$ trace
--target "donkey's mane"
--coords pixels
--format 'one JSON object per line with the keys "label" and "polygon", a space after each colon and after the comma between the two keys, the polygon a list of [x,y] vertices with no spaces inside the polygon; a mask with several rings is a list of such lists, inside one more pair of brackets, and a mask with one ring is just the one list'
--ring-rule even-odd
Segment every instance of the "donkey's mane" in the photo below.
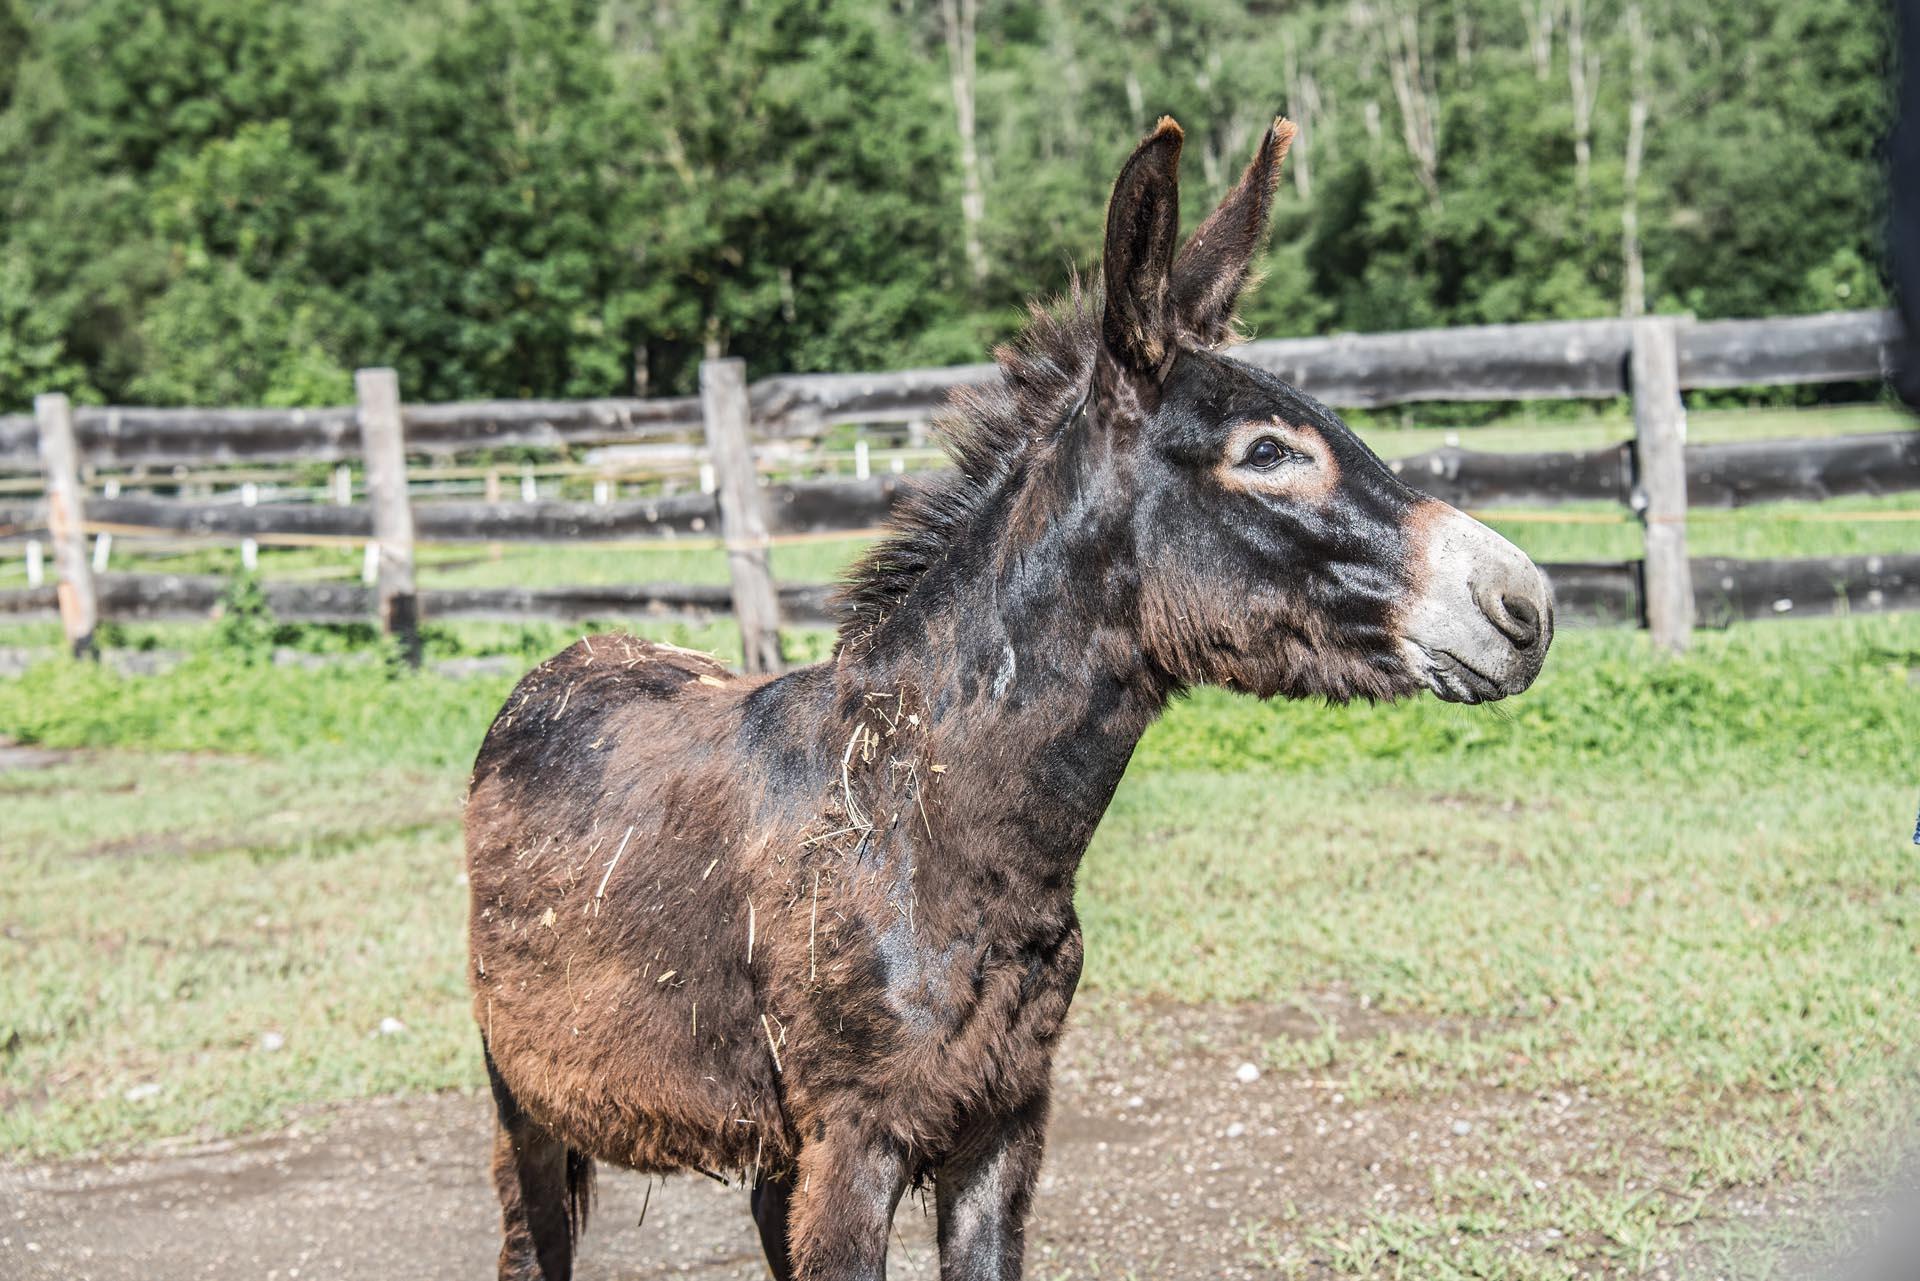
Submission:
{"label": "donkey's mane", "polygon": [[1019,463],[1033,448],[1058,433],[1089,386],[1098,343],[1101,296],[1098,289],[1085,289],[1076,273],[1063,298],[1029,304],[1029,323],[1022,333],[993,352],[1003,379],[989,385],[956,388],[932,428],[956,466],[904,489],[888,519],[888,531],[853,567],[835,595],[841,646],[872,633],[930,569],[941,562],[1019,468]]}

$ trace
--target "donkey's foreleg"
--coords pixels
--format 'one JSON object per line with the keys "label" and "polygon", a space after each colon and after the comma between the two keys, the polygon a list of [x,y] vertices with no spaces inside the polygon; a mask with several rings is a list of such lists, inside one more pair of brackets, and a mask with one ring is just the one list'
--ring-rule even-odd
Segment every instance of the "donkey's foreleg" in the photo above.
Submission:
{"label": "donkey's foreleg", "polygon": [[751,1190],[751,1207],[773,1281],[794,1281],[789,1244],[789,1222],[794,1177],[790,1171],[776,1177],[762,1177]]}
{"label": "donkey's foreleg", "polygon": [[904,1157],[896,1145],[881,1136],[859,1133],[848,1127],[839,1133],[828,1127],[819,1139],[803,1144],[789,1191],[789,1249],[794,1281],[885,1281],[888,1237],[894,1212],[909,1176]]}
{"label": "donkey's foreleg", "polygon": [[938,1238],[942,1281],[1016,1281],[1022,1275],[1026,1222],[1043,1153],[1048,1101],[1042,1093],[1011,1114],[983,1123],[935,1173]]}

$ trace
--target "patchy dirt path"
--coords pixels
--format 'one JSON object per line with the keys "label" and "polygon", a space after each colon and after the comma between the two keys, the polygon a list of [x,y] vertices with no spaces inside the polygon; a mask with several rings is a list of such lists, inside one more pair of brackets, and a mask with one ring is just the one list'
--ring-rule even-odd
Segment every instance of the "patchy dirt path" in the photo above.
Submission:
{"label": "patchy dirt path", "polygon": [[[1269,1074],[1244,1082],[1237,1071],[1275,1037],[1304,1037],[1315,1024],[1304,1012],[1163,1010],[1080,1022],[1063,1051],[1051,1140],[1029,1252],[1029,1275],[1056,1279],[1136,1276],[1191,1281],[1282,1276],[1279,1250],[1302,1224],[1336,1225],[1375,1210],[1423,1204],[1433,1173],[1484,1159],[1522,1128],[1537,1154],[1539,1177],[1552,1177],[1607,1137],[1605,1120],[1580,1099],[1450,1095],[1355,1105],[1310,1073]],[[490,1103],[478,1094],[364,1102],[326,1110],[285,1131],[220,1143],[163,1146],[129,1158],[0,1168],[0,1276],[28,1281],[161,1281],[405,1276],[423,1281],[490,1276],[498,1226],[485,1168]],[[600,1200],[579,1261],[582,1281],[683,1277],[735,1281],[764,1277],[743,1190],[684,1175],[664,1182],[603,1169]],[[912,1281],[936,1277],[930,1215],[915,1196],[901,1206],[890,1275]],[[1364,1034],[1367,1015],[1348,1007],[1349,1036]]]}
{"label": "patchy dirt path", "polygon": [[[445,1095],[344,1106],[286,1132],[114,1161],[0,1170],[0,1202],[12,1205],[9,1222],[0,1227],[0,1273],[39,1281],[173,1281],[186,1278],[476,1278],[489,1276],[499,1228],[485,1171],[490,1102],[479,1095]],[[756,1276],[744,1194],[697,1179],[656,1184],[643,1228],[635,1232],[645,1181],[612,1172],[602,1179],[602,1194],[581,1263],[583,1278],[678,1276],[731,1279]]]}

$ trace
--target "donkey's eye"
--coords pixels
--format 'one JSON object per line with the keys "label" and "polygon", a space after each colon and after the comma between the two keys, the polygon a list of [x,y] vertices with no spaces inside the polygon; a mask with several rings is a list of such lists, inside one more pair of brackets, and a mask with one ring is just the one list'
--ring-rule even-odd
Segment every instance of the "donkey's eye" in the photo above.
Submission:
{"label": "donkey's eye", "polygon": [[1272,437],[1261,437],[1251,444],[1244,459],[1244,464],[1260,470],[1269,470],[1279,465],[1289,451]]}

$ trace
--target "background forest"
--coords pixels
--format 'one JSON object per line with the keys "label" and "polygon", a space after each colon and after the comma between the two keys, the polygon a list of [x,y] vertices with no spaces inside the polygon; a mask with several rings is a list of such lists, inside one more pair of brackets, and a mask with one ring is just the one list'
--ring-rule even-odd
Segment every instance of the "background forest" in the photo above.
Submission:
{"label": "background forest", "polygon": [[1880,149],[1888,118],[1889,15],[1872,0],[1322,0],[1295,3],[877,0],[434,0],[378,6],[344,0],[0,0],[0,411],[52,389],[97,402],[293,404],[349,401],[354,366],[395,364],[411,399],[686,392],[703,353],[737,353],[758,373],[978,360],[1031,292],[1057,290],[1097,246],[1105,189],[1130,143],[1163,111],[1184,122],[1189,220],[1232,180],[1263,123],[1279,110],[1301,123],[1268,267],[1246,320],[1262,336],[1664,311],[1746,316],[1882,305]]}

